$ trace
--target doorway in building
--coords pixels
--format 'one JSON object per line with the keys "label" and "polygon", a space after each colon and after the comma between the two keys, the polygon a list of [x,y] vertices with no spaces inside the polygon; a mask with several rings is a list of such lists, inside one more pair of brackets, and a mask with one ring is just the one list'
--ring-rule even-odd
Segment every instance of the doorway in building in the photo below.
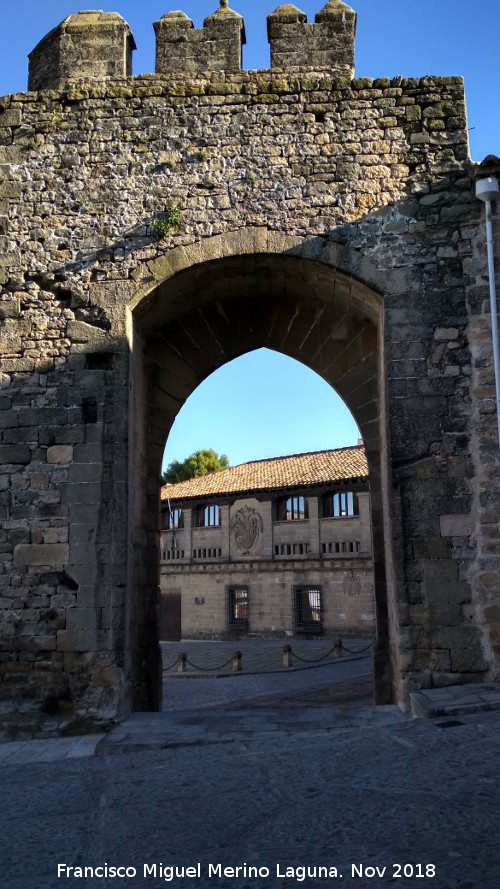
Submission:
{"label": "doorway in building", "polygon": [[181,590],[160,590],[159,611],[159,636],[160,642],[165,641],[180,641],[182,637],[181,622]]}

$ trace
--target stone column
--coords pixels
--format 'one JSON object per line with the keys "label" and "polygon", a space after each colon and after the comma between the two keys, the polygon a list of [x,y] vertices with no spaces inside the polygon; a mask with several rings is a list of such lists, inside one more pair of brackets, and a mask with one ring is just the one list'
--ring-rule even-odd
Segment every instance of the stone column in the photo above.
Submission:
{"label": "stone column", "polygon": [[310,551],[310,555],[318,556],[320,552],[320,541],[319,518],[319,509],[318,496],[308,498],[308,512],[309,518],[308,527]]}
{"label": "stone column", "polygon": [[364,553],[372,552],[371,527],[370,502],[370,497],[369,492],[359,492],[358,495],[360,526],[360,551]]}
{"label": "stone column", "polygon": [[220,521],[221,525],[220,530],[220,534],[221,554],[224,559],[229,559],[230,551],[230,508],[228,504],[224,504],[219,506],[220,512]]}
{"label": "stone column", "polygon": [[273,536],[272,513],[272,500],[267,500],[261,503],[260,510],[263,526],[262,554],[263,558],[273,558]]}
{"label": "stone column", "polygon": [[190,561],[192,558],[192,535],[193,513],[193,508],[185,508],[183,511],[183,515],[185,538],[185,544],[186,548],[185,555]]}

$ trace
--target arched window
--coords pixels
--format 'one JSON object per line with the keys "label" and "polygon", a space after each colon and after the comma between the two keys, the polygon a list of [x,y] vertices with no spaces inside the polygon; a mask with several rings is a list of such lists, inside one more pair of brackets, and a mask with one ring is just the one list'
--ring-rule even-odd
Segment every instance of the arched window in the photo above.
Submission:
{"label": "arched window", "polygon": [[355,516],[359,515],[359,503],[357,494],[353,492],[335,492],[337,493],[326,495],[323,499],[323,518],[344,517]]}
{"label": "arched window", "polygon": [[281,498],[277,503],[277,509],[276,516],[278,521],[303,520],[308,518],[308,509],[307,500],[302,496],[293,496],[286,498]]}
{"label": "arched window", "polygon": [[196,527],[203,527],[220,526],[220,512],[218,504],[210,504],[208,505],[202,505],[196,508]]}

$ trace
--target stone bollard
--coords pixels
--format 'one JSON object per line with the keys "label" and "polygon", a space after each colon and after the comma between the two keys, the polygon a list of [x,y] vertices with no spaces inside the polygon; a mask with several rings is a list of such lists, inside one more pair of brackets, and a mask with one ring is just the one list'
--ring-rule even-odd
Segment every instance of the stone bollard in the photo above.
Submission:
{"label": "stone bollard", "polygon": [[234,651],[232,655],[232,673],[239,672],[242,670],[241,659],[242,661],[242,653],[239,651]]}
{"label": "stone bollard", "polygon": [[293,666],[292,661],[292,649],[289,644],[285,644],[282,649],[283,655],[283,661],[282,666],[287,668]]}
{"label": "stone bollard", "polygon": [[334,640],[333,657],[336,658],[341,657],[343,656],[342,645],[342,640],[339,636]]}
{"label": "stone bollard", "polygon": [[177,671],[181,673],[186,672],[186,668],[187,654],[183,652],[179,653],[178,657],[177,666]]}

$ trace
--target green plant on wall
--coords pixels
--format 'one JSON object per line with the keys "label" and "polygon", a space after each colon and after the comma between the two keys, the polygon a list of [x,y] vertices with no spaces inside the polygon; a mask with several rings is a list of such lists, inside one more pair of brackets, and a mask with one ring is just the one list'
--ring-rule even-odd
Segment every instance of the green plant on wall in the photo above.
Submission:
{"label": "green plant on wall", "polygon": [[50,121],[53,127],[57,129],[62,125],[63,119],[61,115],[54,109],[50,114]]}
{"label": "green plant on wall", "polygon": [[172,203],[166,210],[162,217],[152,220],[150,224],[151,233],[155,240],[159,241],[166,237],[171,231],[179,228],[182,220],[182,215],[181,210],[178,204]]}

